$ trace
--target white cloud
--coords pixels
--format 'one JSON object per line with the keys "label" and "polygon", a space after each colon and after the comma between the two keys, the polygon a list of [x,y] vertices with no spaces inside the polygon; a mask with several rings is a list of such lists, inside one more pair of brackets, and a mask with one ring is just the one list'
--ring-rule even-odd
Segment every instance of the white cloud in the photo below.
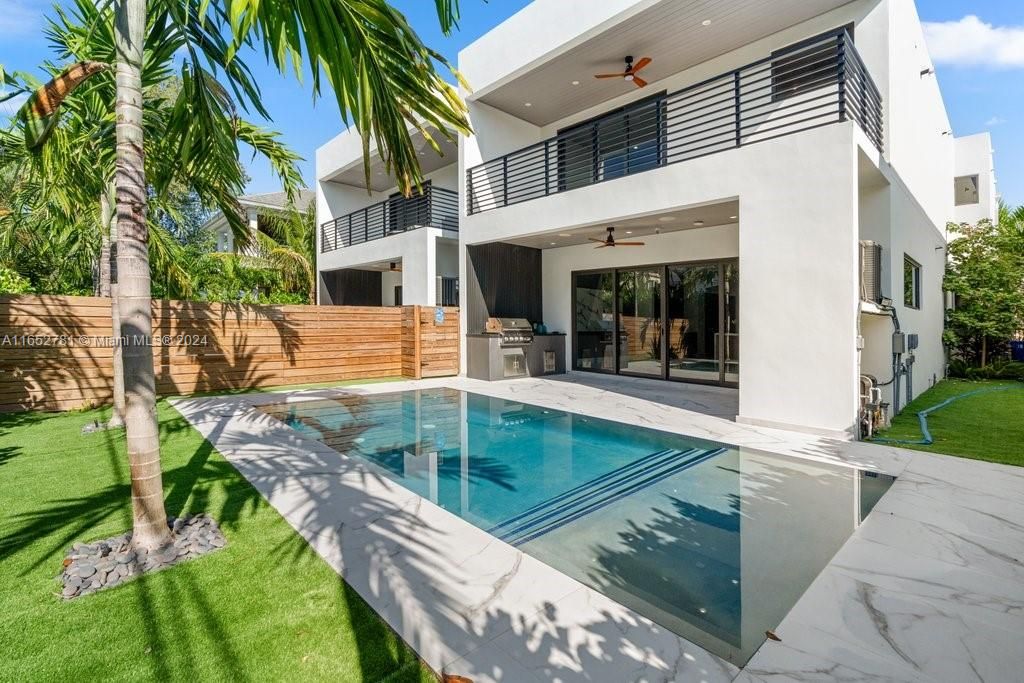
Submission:
{"label": "white cloud", "polygon": [[4,0],[2,10],[0,10],[0,35],[7,36],[22,35],[36,31],[41,24],[41,18],[44,11],[49,8],[48,3],[41,2],[36,3],[31,0]]}
{"label": "white cloud", "polygon": [[995,26],[985,22],[975,15],[968,15],[959,20],[944,22],[926,22],[924,26],[926,41],[934,62],[961,66],[979,66],[993,68],[1024,68],[1024,26]]}
{"label": "white cloud", "polygon": [[984,123],[988,127],[992,127],[996,126],[1001,125],[1007,122],[1006,119],[999,116],[993,116]]}

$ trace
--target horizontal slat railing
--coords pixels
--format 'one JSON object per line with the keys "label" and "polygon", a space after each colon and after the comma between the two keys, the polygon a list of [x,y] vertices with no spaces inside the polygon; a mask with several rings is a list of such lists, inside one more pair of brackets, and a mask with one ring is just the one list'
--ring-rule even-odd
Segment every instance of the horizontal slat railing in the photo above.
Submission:
{"label": "horizontal slat railing", "polygon": [[759,61],[666,95],[650,98],[550,138],[467,170],[467,211],[471,214],[527,201],[654,168],[792,134],[844,120],[854,120],[881,151],[884,142],[882,99],[846,29],[802,42]]}
{"label": "horizontal slat railing", "polygon": [[457,231],[459,210],[457,192],[443,188],[427,186],[422,193],[408,198],[402,197],[383,201],[321,224],[321,254],[356,244],[367,242],[414,229],[427,226]]}

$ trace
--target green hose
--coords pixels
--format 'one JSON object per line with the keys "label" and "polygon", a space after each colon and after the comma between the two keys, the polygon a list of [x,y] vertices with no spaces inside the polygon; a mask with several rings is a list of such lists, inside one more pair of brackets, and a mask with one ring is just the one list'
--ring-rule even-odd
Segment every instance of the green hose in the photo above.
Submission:
{"label": "green hose", "polygon": [[992,387],[970,391],[947,399],[927,409],[917,413],[920,428],[923,438],[918,440],[905,440],[873,437],[868,441],[879,443],[910,445],[932,445],[934,440],[928,428],[927,419],[928,415],[960,399],[981,394],[1018,389],[1024,389],[1024,386],[1006,385],[1008,386]]}

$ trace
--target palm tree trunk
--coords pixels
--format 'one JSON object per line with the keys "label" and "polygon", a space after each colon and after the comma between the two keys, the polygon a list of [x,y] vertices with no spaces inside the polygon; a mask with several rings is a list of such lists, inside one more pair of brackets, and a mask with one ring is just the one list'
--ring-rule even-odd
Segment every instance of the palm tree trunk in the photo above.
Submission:
{"label": "palm tree trunk", "polygon": [[121,347],[119,341],[121,335],[116,285],[113,280],[110,258],[111,254],[111,244],[116,244],[117,236],[116,214],[113,210],[114,185],[112,184],[101,196],[101,230],[102,242],[99,269],[99,296],[111,298],[112,338],[114,342],[112,349],[112,366],[113,384],[112,389],[113,411],[107,427],[124,427],[125,400],[124,391],[124,377]]}
{"label": "palm tree trunk", "polygon": [[101,219],[100,223],[101,245],[98,267],[98,281],[96,291],[98,296],[106,298],[111,296],[110,288],[111,278],[110,258],[111,250],[111,236],[110,227],[114,213],[111,207],[109,193],[105,190],[100,196]]}
{"label": "palm tree trunk", "polygon": [[147,203],[143,148],[141,73],[146,16],[146,0],[116,0],[115,40],[117,52],[116,75],[116,177],[118,306],[122,335],[125,339],[123,354],[126,436],[131,475],[133,518],[133,543],[138,547],[152,549],[171,541],[163,498],[158,425],[155,406],[155,379],[151,344],[152,330],[151,294],[146,213]]}

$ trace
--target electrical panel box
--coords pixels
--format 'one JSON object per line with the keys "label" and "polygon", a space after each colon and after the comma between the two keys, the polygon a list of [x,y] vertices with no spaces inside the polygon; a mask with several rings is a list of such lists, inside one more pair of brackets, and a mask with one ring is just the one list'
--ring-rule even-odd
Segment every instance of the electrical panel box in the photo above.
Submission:
{"label": "electrical panel box", "polygon": [[916,333],[907,334],[907,349],[910,351],[916,350],[919,346],[919,335]]}
{"label": "electrical panel box", "polygon": [[906,335],[901,332],[894,332],[892,338],[892,352],[895,354],[903,354],[907,352],[906,343]]}

